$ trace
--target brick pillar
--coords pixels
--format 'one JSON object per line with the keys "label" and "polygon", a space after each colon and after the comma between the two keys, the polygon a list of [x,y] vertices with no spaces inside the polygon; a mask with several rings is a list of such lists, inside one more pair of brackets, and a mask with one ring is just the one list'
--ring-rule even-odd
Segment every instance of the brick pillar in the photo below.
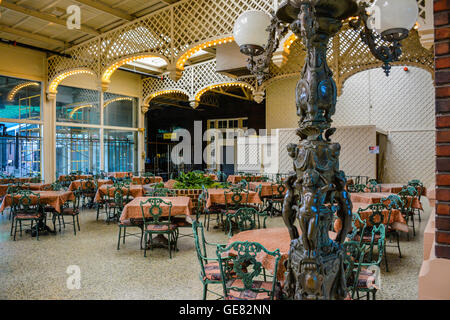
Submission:
{"label": "brick pillar", "polygon": [[436,94],[436,128],[437,132],[436,149],[436,232],[436,242],[435,251],[436,257],[450,259],[450,0],[434,0],[435,49],[435,72]]}

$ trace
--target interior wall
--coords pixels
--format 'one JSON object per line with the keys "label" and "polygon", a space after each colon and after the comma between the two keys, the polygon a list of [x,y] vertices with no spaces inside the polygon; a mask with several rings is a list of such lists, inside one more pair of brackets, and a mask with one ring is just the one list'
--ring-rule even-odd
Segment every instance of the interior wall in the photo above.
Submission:
{"label": "interior wall", "polygon": [[[435,152],[434,148],[435,136],[434,120],[435,112],[434,106],[435,102],[433,78],[430,73],[420,68],[408,67],[409,71],[404,71],[403,67],[393,67],[390,76],[386,77],[381,68],[358,73],[347,80],[343,89],[343,93],[338,99],[333,125],[338,127],[347,126],[372,125],[388,133],[388,143],[384,182],[388,183],[393,182],[404,183],[412,179],[420,179],[426,185],[434,184],[435,166]],[[295,88],[298,78],[291,78],[275,82],[267,91],[267,101],[266,116],[268,129],[287,128],[294,128],[298,126],[298,119],[295,106]]]}
{"label": "interior wall", "polygon": [[39,81],[44,81],[46,73],[46,53],[21,47],[14,47],[10,45],[0,44],[0,74],[3,75]]}

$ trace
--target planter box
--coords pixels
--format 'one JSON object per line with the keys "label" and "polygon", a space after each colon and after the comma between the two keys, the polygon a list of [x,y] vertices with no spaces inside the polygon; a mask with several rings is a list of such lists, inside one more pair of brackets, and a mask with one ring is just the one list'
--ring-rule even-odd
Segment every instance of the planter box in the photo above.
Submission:
{"label": "planter box", "polygon": [[202,193],[202,189],[172,189],[176,192],[177,196],[187,196],[191,198],[192,200],[193,205],[193,209],[196,209],[198,204],[198,199],[201,193]]}

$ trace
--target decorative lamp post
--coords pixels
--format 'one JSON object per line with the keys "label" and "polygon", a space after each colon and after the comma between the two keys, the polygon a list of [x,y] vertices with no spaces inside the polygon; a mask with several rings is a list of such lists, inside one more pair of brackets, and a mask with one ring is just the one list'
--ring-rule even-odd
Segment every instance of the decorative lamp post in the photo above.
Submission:
{"label": "decorative lamp post", "polygon": [[[341,146],[337,143],[332,143],[330,138],[337,129],[331,127],[331,118],[335,112],[337,93],[336,85],[326,59],[328,41],[341,29],[344,20],[357,16],[348,22],[356,30],[360,30],[362,41],[367,44],[374,56],[383,62],[383,69],[388,76],[391,62],[398,61],[402,53],[400,41],[406,38],[417,20],[418,10],[416,0],[377,0],[371,7],[365,1],[347,0],[288,0],[283,3],[272,17],[264,13],[253,11],[246,12],[237,19],[234,30],[235,39],[244,54],[249,55],[249,68],[261,85],[268,72],[268,66],[281,38],[290,30],[302,39],[307,51],[307,55],[301,77],[296,88],[296,101],[297,113],[300,118],[297,134],[300,138],[299,144],[288,145],[289,155],[293,158],[295,173],[287,179],[287,191],[283,208],[283,218],[291,236],[291,243],[284,290],[285,295],[291,299],[343,299],[347,296],[343,262],[343,244],[352,226],[352,203],[346,189],[346,180],[345,173],[339,169],[339,157]],[[342,227],[334,241],[328,237],[335,212],[342,222]],[[302,233],[300,237],[294,223],[297,218]],[[263,36],[268,36],[265,45],[262,41]]]}

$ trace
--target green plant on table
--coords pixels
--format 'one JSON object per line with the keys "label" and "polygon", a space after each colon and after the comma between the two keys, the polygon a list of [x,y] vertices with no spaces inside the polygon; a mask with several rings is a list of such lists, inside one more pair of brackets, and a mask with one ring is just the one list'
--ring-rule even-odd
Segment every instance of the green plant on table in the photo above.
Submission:
{"label": "green plant on table", "polygon": [[174,184],[174,189],[200,189],[204,186],[207,188],[223,188],[222,184],[213,180],[210,176],[206,176],[202,173],[192,172],[186,173],[181,173],[179,177],[174,180],[178,181]]}

